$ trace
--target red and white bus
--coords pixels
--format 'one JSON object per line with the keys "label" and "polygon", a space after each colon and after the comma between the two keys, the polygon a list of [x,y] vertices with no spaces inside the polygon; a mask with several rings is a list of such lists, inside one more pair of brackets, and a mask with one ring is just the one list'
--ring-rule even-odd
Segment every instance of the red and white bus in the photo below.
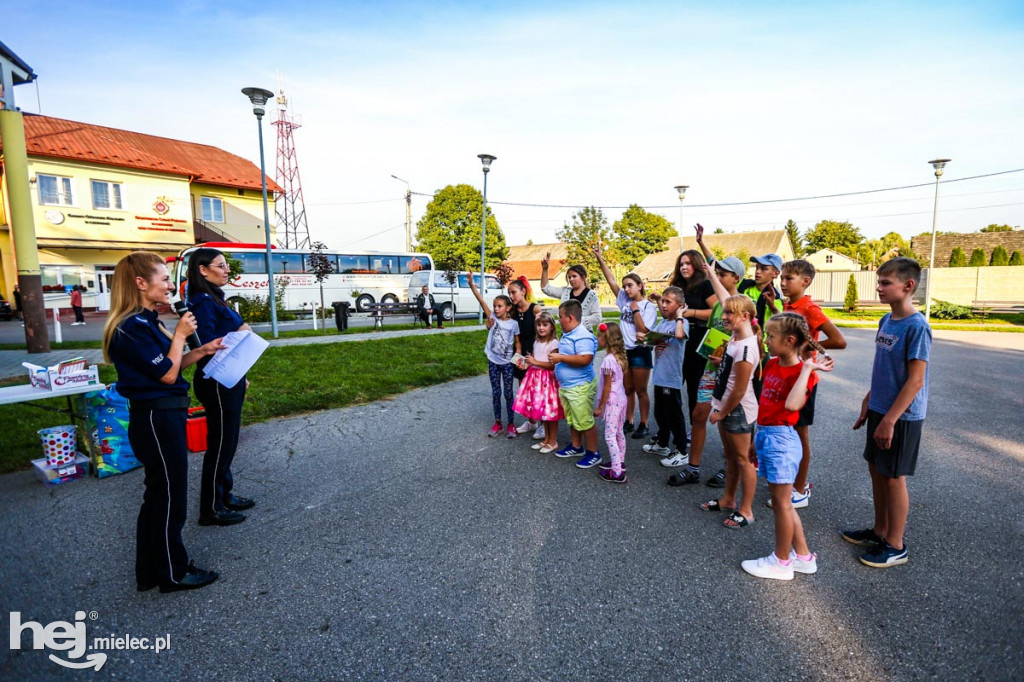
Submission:
{"label": "red and white bus", "polygon": [[[399,302],[407,300],[408,286],[412,273],[433,268],[432,258],[425,253],[361,251],[325,251],[324,255],[331,261],[335,271],[323,281],[324,299],[327,305],[335,301],[349,301],[360,312],[366,312],[367,306],[379,302]],[[189,257],[198,248],[206,247],[218,249],[242,264],[242,274],[232,273],[231,281],[223,288],[229,301],[238,301],[257,296],[267,296],[266,245],[228,242],[211,242],[188,247],[180,252],[177,257],[168,259],[177,291],[183,291]],[[287,310],[300,310],[314,302],[320,304],[320,287],[310,266],[310,250],[278,249],[272,246],[271,256],[275,281],[286,280],[283,307]]]}

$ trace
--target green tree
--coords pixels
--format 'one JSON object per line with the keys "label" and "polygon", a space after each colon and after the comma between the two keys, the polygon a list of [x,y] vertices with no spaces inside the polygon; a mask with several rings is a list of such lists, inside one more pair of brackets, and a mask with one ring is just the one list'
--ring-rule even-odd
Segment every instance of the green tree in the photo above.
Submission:
{"label": "green tree", "polygon": [[715,260],[721,260],[728,256],[727,255],[724,249],[720,246],[711,246],[710,249],[711,250]]}
{"label": "green tree", "polygon": [[323,283],[335,270],[334,259],[325,255],[326,245],[320,241],[316,241],[311,244],[311,252],[308,261],[308,267],[312,272],[319,286],[320,296],[321,317],[324,322],[322,328],[326,334],[326,316],[324,297]]}
{"label": "green tree", "polygon": [[855,311],[857,308],[858,296],[857,284],[855,275],[851,273],[848,282],[848,284],[844,300],[844,310],[851,312]]}
{"label": "green tree", "polygon": [[[603,274],[592,250],[595,244],[610,244],[612,235],[602,211],[594,206],[581,209],[573,215],[571,223],[564,223],[563,228],[556,233],[557,238],[567,245],[567,262],[571,265],[580,264],[586,268],[588,275],[588,284],[592,288],[603,279]],[[618,262],[614,248],[605,252],[605,259],[610,264]]]}
{"label": "green tree", "polygon": [[1014,266],[1024,265],[1024,256],[1020,250],[1015,250],[1012,254],[1009,261],[1009,265]]}
{"label": "green tree", "polygon": [[848,222],[841,222],[829,220],[824,220],[817,223],[813,228],[808,231],[804,237],[807,252],[812,253],[827,248],[856,258],[856,246],[863,240],[860,230]]}
{"label": "green tree", "polygon": [[1013,231],[1013,227],[1009,225],[1003,224],[989,224],[989,225],[981,229],[980,232],[985,233]]}
{"label": "green tree", "polygon": [[1009,264],[1009,255],[1006,249],[1003,245],[997,245],[993,250],[990,261],[990,265],[995,266],[1005,266]]}
{"label": "green tree", "polygon": [[804,240],[795,221],[791,219],[786,222],[785,229],[790,240],[793,250],[795,258],[801,258],[805,255]]}
{"label": "green tree", "polygon": [[984,250],[980,248],[975,248],[972,252],[968,265],[971,267],[976,267],[985,266],[987,262]]}
{"label": "green tree", "polygon": [[[437,192],[427,206],[425,214],[418,222],[416,237],[420,250],[429,253],[436,262],[460,262],[466,268],[476,270],[480,267],[481,222],[483,206],[482,192],[469,185],[448,185]],[[507,258],[506,242],[493,212],[489,208],[487,220],[485,254],[485,268],[491,270]]]}
{"label": "green tree", "polygon": [[966,267],[968,263],[966,255],[960,246],[956,246],[951,253],[949,261],[949,267]]}
{"label": "green tree", "polygon": [[749,250],[745,247],[741,247],[729,255],[733,256],[737,258],[746,265],[749,265],[749,260],[751,256]]}
{"label": "green tree", "polygon": [[612,244],[618,254],[620,263],[629,268],[633,268],[649,254],[664,251],[667,246],[669,238],[677,234],[674,225],[663,217],[647,211],[636,204],[631,204],[624,212],[621,218],[612,225],[614,235]]}

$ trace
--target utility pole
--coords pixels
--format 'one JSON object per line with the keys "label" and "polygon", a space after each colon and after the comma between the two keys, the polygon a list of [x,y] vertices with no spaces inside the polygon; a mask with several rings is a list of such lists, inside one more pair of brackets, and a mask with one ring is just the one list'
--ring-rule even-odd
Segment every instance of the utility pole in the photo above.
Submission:
{"label": "utility pole", "polygon": [[14,86],[31,82],[38,77],[26,63],[0,43],[0,137],[3,143],[3,160],[4,176],[9,202],[7,209],[17,266],[17,280],[22,296],[21,304],[24,321],[26,348],[29,353],[47,353],[51,351],[46,321],[46,316],[29,184],[28,161],[23,116],[16,108],[14,98]]}
{"label": "utility pole", "polygon": [[412,237],[411,214],[411,188],[408,182],[393,174],[390,177],[406,184],[407,188],[405,195],[406,207],[406,252],[412,252]]}

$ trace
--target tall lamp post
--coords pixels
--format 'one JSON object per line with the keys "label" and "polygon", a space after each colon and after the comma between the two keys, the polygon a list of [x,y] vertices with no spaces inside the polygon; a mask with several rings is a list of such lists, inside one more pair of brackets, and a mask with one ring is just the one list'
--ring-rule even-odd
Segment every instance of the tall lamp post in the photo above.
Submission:
{"label": "tall lamp post", "polygon": [[274,97],[274,93],[265,89],[254,87],[242,88],[242,93],[248,97],[253,106],[253,111],[257,119],[258,127],[263,206],[264,210],[264,219],[266,254],[266,265],[268,276],[269,302],[272,334],[273,338],[278,338],[278,328],[276,310],[276,298],[271,251],[271,239],[268,204],[263,138],[262,131],[262,119],[265,113],[265,104],[270,98]]}
{"label": "tall lamp post", "polygon": [[689,186],[685,185],[678,185],[673,188],[677,191],[680,203],[679,216],[678,231],[680,239],[680,249],[683,250],[683,240],[682,242],[683,226],[682,220],[683,214],[683,204],[686,191]]}
{"label": "tall lamp post", "polygon": [[[479,154],[478,157],[482,163],[484,177],[483,190],[482,233],[481,231],[481,293],[486,299],[485,258],[486,225],[487,211],[487,179],[491,164],[497,157],[487,154]],[[478,323],[483,324],[483,311],[481,306],[478,316]]]}
{"label": "tall lamp post", "polygon": [[397,176],[392,173],[391,177],[407,185],[407,190],[405,195],[406,207],[406,251],[411,253],[412,249],[411,213],[411,188],[408,182]]}
{"label": "tall lamp post", "polygon": [[933,166],[936,181],[933,214],[933,218],[931,248],[926,290],[926,321],[930,321],[930,311],[933,287],[933,279],[935,255],[935,250],[937,219],[937,213],[939,189],[939,181],[943,173],[943,169],[950,159],[935,159],[928,162]]}

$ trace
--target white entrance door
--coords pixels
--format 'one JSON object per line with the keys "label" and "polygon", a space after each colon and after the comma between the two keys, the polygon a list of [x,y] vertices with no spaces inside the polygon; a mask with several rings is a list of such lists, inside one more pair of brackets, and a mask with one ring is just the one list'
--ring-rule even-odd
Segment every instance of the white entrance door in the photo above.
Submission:
{"label": "white entrance door", "polygon": [[114,268],[110,266],[97,266],[95,269],[96,278],[98,286],[98,292],[96,297],[98,311],[109,311],[110,307],[110,293],[111,283],[114,272]]}

